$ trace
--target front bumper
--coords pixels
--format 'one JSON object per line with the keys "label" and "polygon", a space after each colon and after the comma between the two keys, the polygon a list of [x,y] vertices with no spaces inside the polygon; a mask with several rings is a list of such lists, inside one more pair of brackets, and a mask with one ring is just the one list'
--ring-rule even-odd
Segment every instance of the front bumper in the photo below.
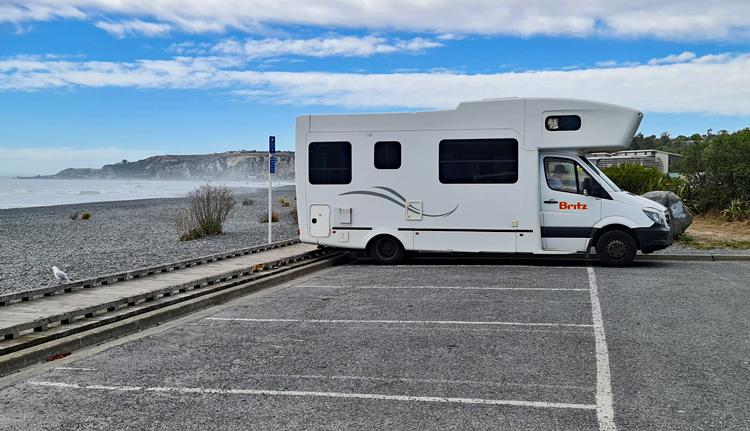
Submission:
{"label": "front bumper", "polygon": [[672,243],[671,235],[669,226],[659,224],[655,224],[647,228],[638,228],[634,229],[639,248],[644,253],[649,253],[669,247]]}

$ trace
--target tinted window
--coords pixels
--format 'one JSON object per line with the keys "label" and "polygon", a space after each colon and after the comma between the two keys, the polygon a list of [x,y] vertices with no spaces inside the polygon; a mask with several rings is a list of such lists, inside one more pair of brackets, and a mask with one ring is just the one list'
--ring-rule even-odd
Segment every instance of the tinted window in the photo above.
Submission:
{"label": "tinted window", "polygon": [[401,145],[399,142],[391,141],[376,142],[374,148],[374,164],[377,169],[398,169],[401,165]]}
{"label": "tinted window", "polygon": [[351,182],[351,169],[352,165],[351,144],[348,142],[314,142],[309,145],[308,163],[309,167],[308,177],[311,184],[347,184]]}
{"label": "tinted window", "polygon": [[518,176],[518,142],[514,139],[464,139],[462,140],[442,140],[439,145],[439,178],[441,183],[455,184],[492,183],[516,183]]}
{"label": "tinted window", "polygon": [[581,118],[576,115],[565,115],[563,116],[550,116],[546,118],[545,122],[545,126],[548,131],[566,131],[579,130],[581,126]]}

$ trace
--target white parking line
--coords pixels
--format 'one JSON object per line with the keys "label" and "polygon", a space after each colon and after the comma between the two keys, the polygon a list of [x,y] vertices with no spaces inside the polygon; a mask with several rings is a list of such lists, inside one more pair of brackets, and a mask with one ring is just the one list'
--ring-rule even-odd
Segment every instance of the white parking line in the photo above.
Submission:
{"label": "white parking line", "polygon": [[415,324],[419,325],[426,324],[449,325],[470,325],[493,326],[520,326],[543,327],[584,327],[589,328],[595,326],[590,324],[558,323],[518,322],[488,321],[447,321],[425,320],[360,320],[338,319],[278,319],[268,318],[264,319],[258,318],[231,318],[209,317],[204,320],[270,323],[279,322],[302,323],[341,324]]}
{"label": "white parking line", "polygon": [[515,400],[464,398],[396,395],[357,393],[328,392],[308,391],[289,391],[258,389],[226,389],[179,387],[151,387],[129,386],[82,385],[58,382],[30,381],[30,385],[73,390],[98,390],[124,392],[157,392],[161,393],[170,392],[188,394],[248,395],[300,397],[315,397],[374,400],[413,402],[447,403],[462,404],[497,405],[544,408],[596,410],[597,406],[590,404],[564,403]]}
{"label": "white parking line", "polygon": [[246,377],[265,378],[298,379],[327,380],[342,380],[384,382],[388,382],[441,384],[452,385],[469,385],[484,386],[507,387],[524,387],[554,389],[568,389],[594,392],[595,388],[587,386],[573,385],[543,384],[508,382],[481,381],[473,380],[429,379],[430,378],[386,377],[353,376],[351,375],[322,375],[300,374],[279,374],[258,373],[254,374],[247,374]]}
{"label": "white parking line", "polygon": [[577,291],[588,292],[590,289],[572,288],[548,288],[514,287],[483,287],[471,286],[467,287],[457,286],[400,286],[378,285],[367,285],[363,286],[349,285],[308,285],[300,284],[293,287],[314,288],[337,288],[368,289],[436,289],[459,290],[473,290],[526,291]]}
{"label": "white parking line", "polygon": [[54,370],[71,371],[97,371],[97,370],[93,368],[73,367],[55,367]]}
{"label": "white parking line", "polygon": [[592,308],[592,316],[594,324],[596,358],[597,372],[597,388],[596,393],[597,415],[600,430],[605,431],[616,431],[614,416],[608,349],[606,341],[601,308],[598,297],[598,290],[595,273],[593,268],[589,266],[587,269],[590,288],[590,293]]}

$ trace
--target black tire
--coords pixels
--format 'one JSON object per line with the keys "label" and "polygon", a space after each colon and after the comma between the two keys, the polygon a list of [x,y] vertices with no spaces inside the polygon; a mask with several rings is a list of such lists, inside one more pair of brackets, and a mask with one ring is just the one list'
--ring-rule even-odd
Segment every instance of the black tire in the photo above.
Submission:
{"label": "black tire", "polygon": [[629,233],[619,230],[614,230],[603,233],[599,238],[595,246],[597,256],[602,263],[609,266],[624,266],[628,265],[633,261],[637,251],[637,244],[635,240]]}
{"label": "black tire", "polygon": [[381,236],[374,239],[369,246],[368,253],[372,258],[382,264],[393,264],[402,260],[405,256],[405,252],[403,246],[396,238],[389,236]]}

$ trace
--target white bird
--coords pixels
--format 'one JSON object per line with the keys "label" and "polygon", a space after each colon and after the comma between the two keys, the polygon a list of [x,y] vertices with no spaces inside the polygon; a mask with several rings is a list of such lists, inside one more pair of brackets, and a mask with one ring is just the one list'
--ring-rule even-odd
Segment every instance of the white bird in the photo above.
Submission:
{"label": "white bird", "polygon": [[54,266],[52,268],[53,274],[55,278],[58,282],[60,284],[64,280],[68,281],[66,282],[71,282],[70,278],[65,272],[61,271],[58,267]]}

